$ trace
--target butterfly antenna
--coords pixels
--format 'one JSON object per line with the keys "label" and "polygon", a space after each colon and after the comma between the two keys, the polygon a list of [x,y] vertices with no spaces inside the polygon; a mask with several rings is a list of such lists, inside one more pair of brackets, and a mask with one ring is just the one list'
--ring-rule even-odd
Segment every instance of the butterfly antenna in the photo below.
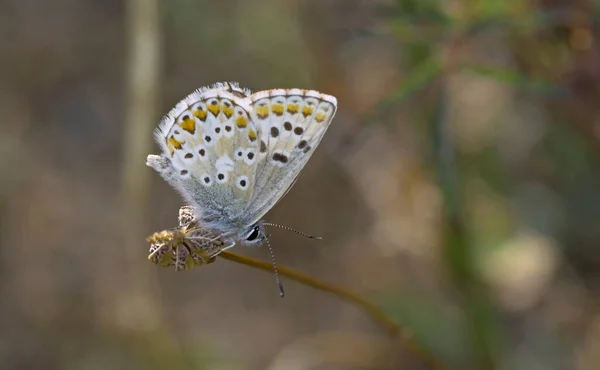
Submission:
{"label": "butterfly antenna", "polygon": [[310,235],[295,229],[285,226],[277,224],[271,223],[266,223],[266,222],[262,225],[277,227],[285,230],[290,231],[310,239],[316,239],[321,240],[322,238],[323,237]]}
{"label": "butterfly antenna", "polygon": [[284,289],[280,279],[278,270],[275,258],[274,252],[267,236],[265,239],[268,246],[269,251],[271,258],[273,266],[273,268],[280,295],[283,299],[285,292],[284,294]]}

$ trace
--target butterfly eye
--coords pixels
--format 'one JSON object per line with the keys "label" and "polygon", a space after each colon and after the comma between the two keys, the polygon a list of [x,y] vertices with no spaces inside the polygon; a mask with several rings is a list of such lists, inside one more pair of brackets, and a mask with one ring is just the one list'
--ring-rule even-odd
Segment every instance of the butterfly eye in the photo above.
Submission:
{"label": "butterfly eye", "polygon": [[246,240],[249,241],[253,241],[257,239],[260,233],[259,227],[257,224],[252,230],[250,234],[247,236]]}

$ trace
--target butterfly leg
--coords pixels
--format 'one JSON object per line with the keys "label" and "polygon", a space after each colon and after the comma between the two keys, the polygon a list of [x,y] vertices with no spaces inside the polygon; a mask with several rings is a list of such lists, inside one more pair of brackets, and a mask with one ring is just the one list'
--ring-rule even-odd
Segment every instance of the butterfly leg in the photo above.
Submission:
{"label": "butterfly leg", "polygon": [[225,250],[229,249],[235,246],[236,244],[236,243],[232,241],[231,244],[226,246],[221,249],[221,252]]}

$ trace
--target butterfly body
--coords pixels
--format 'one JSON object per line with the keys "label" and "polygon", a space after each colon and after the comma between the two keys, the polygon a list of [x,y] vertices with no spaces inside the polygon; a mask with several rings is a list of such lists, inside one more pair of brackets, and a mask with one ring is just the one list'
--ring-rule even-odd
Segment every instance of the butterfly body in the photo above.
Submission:
{"label": "butterfly body", "polygon": [[219,83],[209,87],[200,88],[180,101],[162,120],[155,133],[155,138],[162,150],[161,155],[148,155],[147,165],[153,168],[172,186],[178,190],[187,203],[193,208],[194,216],[200,226],[219,235],[228,244],[224,249],[236,244],[253,245],[261,244],[266,237],[261,219],[289,190],[322,138],[336,112],[337,102],[335,97],[312,90],[288,89],[276,89],[252,93],[234,83]]}

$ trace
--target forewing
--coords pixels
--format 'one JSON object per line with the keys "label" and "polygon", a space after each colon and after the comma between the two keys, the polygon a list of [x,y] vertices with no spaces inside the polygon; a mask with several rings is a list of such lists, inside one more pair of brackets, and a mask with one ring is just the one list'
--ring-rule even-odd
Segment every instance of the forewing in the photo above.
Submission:
{"label": "forewing", "polygon": [[281,199],[293,184],[299,173],[303,168],[320,142],[329,126],[336,112],[337,106],[337,99],[332,96],[311,90],[289,89],[277,89],[258,92],[249,97],[251,106],[250,115],[252,119],[258,126],[259,138],[259,162],[256,171],[256,183],[252,199],[243,212],[244,223],[251,224],[258,220]]}
{"label": "forewing", "polygon": [[249,100],[245,96],[245,90],[231,90],[235,85],[219,84],[209,88],[201,89],[191,94],[182,101],[164,118],[156,132],[156,137],[163,150],[163,156],[170,161],[170,181],[195,208],[201,210],[204,217],[228,217],[238,213],[251,201],[255,182],[259,144],[257,127],[249,116]]}

